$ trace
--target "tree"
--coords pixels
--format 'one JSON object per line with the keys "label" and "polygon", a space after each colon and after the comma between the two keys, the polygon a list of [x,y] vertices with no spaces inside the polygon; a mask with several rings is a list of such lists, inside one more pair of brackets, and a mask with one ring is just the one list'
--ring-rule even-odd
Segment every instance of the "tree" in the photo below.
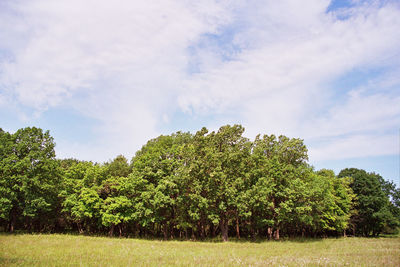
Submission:
{"label": "tree", "polygon": [[98,189],[98,193],[103,200],[101,204],[100,213],[102,225],[110,228],[109,235],[113,235],[115,226],[118,226],[119,230],[119,234],[121,237],[124,227],[132,218],[132,208],[133,204],[131,199],[129,196],[129,190],[131,187],[128,176],[132,171],[125,156],[119,155],[112,161],[104,165],[106,178]]}
{"label": "tree", "polygon": [[49,222],[56,217],[54,214],[58,206],[58,196],[59,186],[61,179],[59,165],[55,158],[55,154],[54,150],[55,144],[48,131],[44,132],[41,129],[33,127],[29,127],[19,130],[11,135],[3,132],[1,135],[2,148],[2,152],[0,183],[2,195],[1,202],[5,207],[4,211],[1,216],[9,222],[9,231],[13,231],[18,219],[23,220],[29,229],[34,228],[41,231],[44,226],[50,226]]}
{"label": "tree", "polygon": [[179,188],[177,184],[178,180],[178,171],[182,164],[181,149],[191,138],[191,134],[178,132],[169,136],[159,136],[158,138],[151,140],[137,152],[131,163],[132,169],[132,176],[135,180],[134,185],[145,186],[144,190],[148,192],[143,192],[145,199],[144,205],[140,209],[151,210],[151,212],[147,211],[147,217],[143,218],[142,225],[149,225],[148,219],[153,225],[153,230],[156,232],[160,229],[165,239],[168,238],[168,233],[173,236],[173,230],[176,225],[176,200],[179,194]]}
{"label": "tree", "polygon": [[84,233],[85,230],[89,232],[99,226],[100,215],[100,211],[103,201],[98,192],[101,184],[106,178],[106,167],[83,161],[71,165],[64,173],[64,178],[61,191],[59,195],[63,198],[62,205],[62,209],[68,221],[70,221],[77,226],[79,233]]}
{"label": "tree", "polygon": [[332,170],[323,169],[318,171],[314,177],[314,182],[312,186],[311,198],[315,206],[314,208],[313,225],[318,227],[316,228],[325,233],[330,232],[343,233],[347,229],[352,207],[352,202],[355,197],[351,188],[350,189],[351,178],[345,177],[341,178],[337,178]]}
{"label": "tree", "polygon": [[389,200],[388,209],[392,216],[387,216],[387,219],[384,231],[389,233],[393,233],[398,231],[397,227],[400,227],[400,188],[396,188],[396,185],[392,182],[387,181],[384,179],[379,175],[378,174],[378,178],[381,184],[382,188],[383,191]]}
{"label": "tree", "polygon": [[219,213],[219,222],[223,241],[228,241],[228,232],[231,219],[235,218],[237,225],[237,235],[239,238],[239,227],[238,223],[239,217],[239,212],[243,214],[243,209],[237,209],[243,206],[240,201],[242,200],[240,192],[244,191],[244,184],[247,168],[246,159],[250,158],[250,150],[251,144],[248,139],[242,136],[244,129],[241,125],[228,125],[220,128],[216,134],[211,133],[211,144],[214,151],[214,155],[213,159],[215,163],[215,167],[210,174],[217,189],[215,201],[215,206]]}
{"label": "tree", "polygon": [[389,199],[383,190],[379,175],[372,173],[368,173],[364,170],[353,168],[343,169],[339,174],[338,177],[350,177],[354,180],[350,185],[356,195],[355,209],[357,209],[357,213],[353,215],[351,219],[354,226],[354,233],[367,236],[377,236],[382,232],[386,224],[393,219],[393,215],[390,211],[389,205],[390,205]]}
{"label": "tree", "polygon": [[133,216],[133,212],[132,208],[133,206],[132,199],[130,196],[130,189],[132,186],[130,183],[130,179],[126,177],[116,177],[114,176],[104,181],[100,189],[100,194],[101,196],[105,195],[104,200],[101,205],[100,213],[101,217],[102,224],[107,227],[110,227],[109,235],[112,236],[114,231],[114,227],[118,225],[119,231],[119,235],[122,236],[123,229],[126,224],[132,220]]}
{"label": "tree", "polygon": [[278,138],[274,135],[264,135],[263,137],[257,136],[253,144],[253,153],[257,159],[258,168],[262,170],[259,174],[262,178],[267,180],[267,184],[271,187],[271,191],[268,205],[270,208],[265,216],[267,216],[268,230],[270,234],[274,234],[275,239],[279,239],[281,226],[285,221],[289,221],[294,208],[295,194],[298,188],[307,177],[307,168],[306,162],[308,158],[306,147],[301,139],[291,139],[282,135]]}
{"label": "tree", "polygon": [[[12,175],[12,166],[14,157],[13,152],[13,146],[12,135],[0,129],[0,220],[7,224],[10,222],[11,211],[13,207],[13,203],[17,202],[17,195],[13,187],[12,181],[10,178]],[[14,223],[7,228],[13,227],[9,230],[13,231],[14,226],[15,222]]]}
{"label": "tree", "polygon": [[209,132],[205,127],[194,135],[191,141],[186,143],[182,148],[182,155],[183,161],[177,176],[180,193],[177,197],[177,227],[180,231],[184,230],[187,239],[188,230],[192,229],[192,238],[194,238],[196,230],[199,236],[203,238],[206,236],[206,228],[210,223],[213,228],[213,236],[215,233],[215,225],[218,225],[218,216],[215,209],[210,209],[214,190],[210,183],[210,169],[213,163],[210,157],[211,156],[209,144],[209,138],[205,135]]}
{"label": "tree", "polygon": [[252,237],[266,236],[277,239],[281,236],[317,235],[322,236],[342,234],[351,225],[358,235],[376,235],[383,231],[392,232],[399,225],[400,207],[400,190],[378,175],[355,169],[344,169],[337,178],[333,171],[324,169],[316,172],[308,163],[307,149],[301,139],[270,135],[257,136],[253,142],[243,137],[244,129],[241,125],[226,125],[211,133],[204,127],[194,135],[180,132],[169,135],[162,135],[149,141],[138,151],[129,164],[126,158],[121,155],[106,163],[100,164],[72,159],[55,160],[54,143],[49,133],[33,127],[18,130],[14,135],[0,130],[0,224],[12,232],[15,228],[38,231],[57,229],[70,229],[88,233],[129,234],[170,238],[177,236],[195,239],[221,235],[223,241],[234,235]]}
{"label": "tree", "polygon": [[250,144],[246,138],[242,137],[244,130],[243,126],[237,125],[232,126],[228,125],[220,128],[217,133],[213,132],[207,135],[208,131],[205,127],[195,135],[191,153],[187,154],[186,162],[189,175],[193,177],[191,181],[190,194],[190,199],[195,200],[196,206],[191,206],[191,213],[189,217],[200,222],[200,227],[204,227],[204,220],[210,220],[214,226],[219,225],[223,241],[228,241],[228,235],[229,225],[233,220],[230,218],[238,218],[239,214],[238,205],[238,201],[240,201],[239,192],[241,191],[245,175],[246,162],[244,159],[250,155]]}
{"label": "tree", "polygon": [[106,163],[105,166],[107,169],[107,175],[114,177],[128,177],[128,176],[131,172],[131,168],[129,164],[127,159],[122,155],[118,155],[114,160],[109,163]]}

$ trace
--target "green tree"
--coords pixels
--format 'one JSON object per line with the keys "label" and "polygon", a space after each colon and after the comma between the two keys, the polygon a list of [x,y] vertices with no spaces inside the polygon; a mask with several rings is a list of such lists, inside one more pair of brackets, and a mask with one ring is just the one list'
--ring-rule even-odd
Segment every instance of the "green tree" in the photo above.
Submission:
{"label": "green tree", "polygon": [[13,154],[13,146],[12,135],[0,129],[0,220],[6,224],[3,228],[9,228],[12,232],[14,227],[16,217],[13,217],[14,220],[12,224],[10,219],[11,211],[14,205],[17,201],[17,194],[16,190],[13,190],[14,185],[10,177],[13,175],[12,168],[15,157]]}
{"label": "green tree", "polygon": [[119,231],[119,235],[122,236],[123,230],[126,226],[133,218],[133,211],[132,209],[133,205],[130,190],[132,186],[128,177],[119,177],[113,176],[104,181],[100,189],[100,196],[102,196],[104,200],[102,203],[100,211],[101,219],[103,225],[110,228],[109,235],[112,236],[113,235],[115,226],[118,226]]}
{"label": "green tree", "polygon": [[64,173],[62,189],[59,196],[63,198],[62,205],[63,211],[68,221],[70,221],[76,225],[80,234],[85,231],[90,232],[98,228],[100,219],[100,211],[103,201],[98,192],[101,184],[105,179],[107,169],[105,167],[88,162],[83,161],[71,165]]}
{"label": "green tree", "polygon": [[258,168],[262,170],[259,174],[271,188],[270,197],[265,204],[270,208],[265,215],[267,219],[268,229],[269,236],[273,234],[275,239],[279,239],[280,234],[280,230],[285,221],[291,221],[291,215],[294,211],[296,197],[294,193],[298,192],[297,188],[301,186],[307,175],[304,171],[307,166],[306,161],[308,160],[307,149],[301,139],[291,139],[282,135],[278,138],[274,135],[264,135],[263,137],[257,136],[253,144],[253,153],[257,159]]}
{"label": "green tree", "polygon": [[311,186],[310,203],[312,203],[313,209],[313,215],[312,226],[314,230],[326,234],[330,232],[337,233],[343,233],[347,229],[352,207],[352,200],[354,199],[354,195],[349,185],[352,180],[349,177],[337,178],[332,170],[323,169],[316,172],[313,176],[313,180]]}
{"label": "green tree", "polygon": [[364,170],[352,168],[342,170],[337,177],[351,177],[353,180],[351,186],[356,196],[355,208],[357,209],[357,213],[352,216],[352,223],[354,227],[354,233],[367,236],[377,236],[382,232],[386,224],[392,220],[393,220],[393,215],[390,211],[390,202],[388,197],[383,190],[379,175],[372,173],[368,173]]}
{"label": "green tree", "polygon": [[387,181],[384,179],[379,175],[378,174],[378,178],[381,184],[382,188],[383,191],[389,200],[389,203],[387,208],[389,212],[390,212],[392,216],[387,216],[387,218],[384,231],[388,233],[394,233],[398,231],[398,227],[400,227],[400,188],[396,188],[396,186],[393,182]]}
{"label": "green tree", "polygon": [[[243,188],[243,183],[245,175],[246,163],[244,159],[250,155],[250,144],[248,140],[242,136],[244,129],[241,125],[236,125],[232,126],[228,125],[220,128],[218,132],[212,132],[206,136],[208,131],[204,128],[195,135],[192,152],[186,160],[186,165],[190,174],[194,176],[190,189],[190,200],[194,200],[197,206],[192,206],[190,216],[192,220],[200,222],[200,229],[206,219],[210,220],[214,226],[219,225],[223,241],[227,241],[229,226],[235,219],[239,219],[238,201],[242,199],[238,194]],[[205,214],[208,218],[203,218]]]}
{"label": "green tree", "polygon": [[176,225],[176,199],[178,198],[179,190],[177,183],[177,179],[178,171],[182,163],[181,150],[184,144],[190,141],[192,135],[179,132],[169,136],[161,136],[148,142],[141,150],[137,152],[131,163],[133,172],[132,175],[135,180],[134,185],[145,186],[142,196],[146,199],[143,206],[138,208],[145,210],[146,218],[142,218],[142,225],[149,226],[149,217],[155,233],[161,230],[164,238],[168,238],[168,234],[173,235],[173,230]]}
{"label": "green tree", "polygon": [[131,168],[129,164],[127,159],[122,155],[118,155],[114,160],[110,162],[105,164],[105,166],[107,169],[107,175],[115,177],[128,177],[128,176],[131,172]]}
{"label": "green tree", "polygon": [[210,180],[210,169],[213,163],[210,152],[209,139],[206,135],[208,131],[205,127],[194,135],[191,141],[186,143],[182,150],[183,163],[180,168],[177,176],[180,193],[177,198],[177,226],[181,234],[183,230],[187,239],[188,230],[191,230],[192,238],[195,238],[195,231],[203,239],[206,235],[207,225],[210,223],[213,228],[213,234],[215,234],[215,225],[218,225],[218,216],[214,210],[210,208],[213,192],[215,192],[215,188],[211,187]]}
{"label": "green tree", "polygon": [[113,161],[109,162],[104,165],[106,179],[102,183],[98,188],[98,192],[103,201],[102,202],[100,212],[102,226],[109,227],[109,235],[112,236],[114,232],[114,228],[118,226],[120,236],[122,235],[123,231],[127,224],[132,218],[132,209],[133,203],[129,196],[130,180],[128,177],[131,171],[128,161],[123,155],[118,155]]}
{"label": "green tree", "polygon": [[4,192],[2,198],[1,202],[5,204],[5,212],[2,212],[2,217],[9,221],[9,230],[13,231],[18,220],[24,219],[24,222],[29,229],[41,230],[46,227],[50,227],[50,221],[56,217],[54,213],[58,206],[58,194],[60,181],[61,179],[59,165],[55,158],[55,154],[54,150],[55,144],[48,131],[44,132],[41,129],[33,127],[28,127],[19,130],[12,135],[2,133],[3,153],[8,153],[1,159],[1,180],[0,185],[3,187],[0,191]]}

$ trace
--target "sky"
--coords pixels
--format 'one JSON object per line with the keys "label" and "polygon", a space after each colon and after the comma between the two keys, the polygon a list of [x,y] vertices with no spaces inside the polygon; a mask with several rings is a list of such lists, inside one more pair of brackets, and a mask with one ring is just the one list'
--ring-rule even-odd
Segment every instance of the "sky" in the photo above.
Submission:
{"label": "sky", "polygon": [[400,183],[400,0],[369,1],[353,0],[332,1],[326,0],[233,0],[162,0],[158,1],[98,0],[0,0],[0,127],[9,132],[32,125],[49,131],[56,141],[56,153],[59,158],[71,157],[101,162],[111,160],[121,153],[130,159],[149,139],[178,131],[195,132],[203,127],[214,130],[225,124],[241,124],[246,128],[245,136],[252,139],[258,134],[274,134],[303,139],[308,149],[309,161],[316,169],[329,168],[337,172],[346,167],[361,168],[381,174],[385,179]]}

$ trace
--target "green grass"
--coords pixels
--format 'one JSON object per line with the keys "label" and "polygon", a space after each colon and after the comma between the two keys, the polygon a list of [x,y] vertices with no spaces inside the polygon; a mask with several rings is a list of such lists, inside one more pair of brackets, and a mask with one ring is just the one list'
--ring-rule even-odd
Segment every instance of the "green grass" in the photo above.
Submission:
{"label": "green grass", "polygon": [[0,236],[0,266],[140,266],[267,266],[271,265],[288,266],[302,266],[306,265],[317,266],[338,266],[342,265],[359,266],[400,266],[400,238],[351,238],[308,240],[275,241],[254,243],[250,242],[233,242],[223,243],[180,241],[162,241],[81,236],[69,235],[4,235]]}

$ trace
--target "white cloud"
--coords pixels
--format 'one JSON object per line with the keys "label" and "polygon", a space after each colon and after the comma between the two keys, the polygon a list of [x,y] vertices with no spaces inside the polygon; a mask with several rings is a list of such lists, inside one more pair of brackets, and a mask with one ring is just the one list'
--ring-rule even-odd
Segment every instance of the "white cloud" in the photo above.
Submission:
{"label": "white cloud", "polygon": [[315,159],[318,159],[318,161],[343,159],[350,158],[358,158],[372,156],[395,155],[393,154],[399,153],[398,148],[398,136],[395,134],[391,134],[387,135],[355,135],[327,140],[320,145],[312,146],[308,153]]}
{"label": "white cloud", "polygon": [[[228,112],[238,109],[251,137],[260,132],[283,134],[305,138],[311,145],[311,152],[315,150],[312,146],[318,138],[330,137],[330,141],[309,156],[314,160],[326,159],[331,154],[332,158],[389,154],[396,153],[392,148],[393,137],[384,136],[381,144],[368,152],[359,148],[375,140],[378,135],[393,130],[400,124],[400,97],[398,93],[400,82],[390,78],[392,90],[397,90],[396,95],[380,92],[377,88],[356,92],[346,95],[347,88],[331,88],[331,82],[352,71],[367,69],[398,68],[400,60],[400,35],[398,29],[400,25],[400,10],[398,6],[389,4],[379,7],[375,4],[358,6],[351,10],[349,19],[339,21],[334,14],[324,12],[329,2],[314,2],[305,4],[296,1],[270,3],[264,6],[256,6],[258,12],[250,11],[247,28],[236,37],[245,49],[231,61],[221,62],[218,66],[206,69],[188,80],[186,86],[187,90],[180,98],[180,104],[186,110],[203,113],[211,112]],[[353,135],[343,143],[341,135]],[[380,87],[384,84],[388,77],[381,77]],[[394,76],[399,76],[400,72],[394,70]],[[336,146],[338,153],[331,153]],[[358,149],[358,153],[351,152],[352,149]],[[365,132],[369,135],[354,135]],[[349,148],[343,153],[345,144]],[[339,95],[341,99],[334,99]]]}
{"label": "white cloud", "polygon": [[[385,131],[395,129],[399,125],[400,105],[400,96],[392,97],[379,94],[376,94],[368,96],[362,96],[358,91],[352,91],[346,102],[342,104],[338,104],[331,109],[328,114],[323,117],[319,120],[313,121],[319,128],[317,133],[308,132],[308,136],[317,138],[320,136],[337,136],[346,133],[352,133],[369,132],[371,131],[384,133]],[[312,124],[307,127],[311,128]]]}
{"label": "white cloud", "polygon": [[[361,3],[350,9],[343,9],[334,13],[326,13],[330,0],[298,1],[216,1],[161,0],[156,2],[130,1],[81,1],[21,0],[3,2],[0,7],[0,103],[13,102],[17,105],[33,108],[37,114],[55,107],[72,108],[84,116],[93,118],[100,122],[94,129],[97,137],[89,144],[73,144],[58,140],[58,150],[62,156],[81,156],[87,159],[106,160],[120,153],[130,155],[150,138],[159,134],[160,125],[174,122],[173,114],[179,108],[189,116],[204,115],[218,118],[218,123],[237,121],[244,124],[250,137],[260,133],[274,133],[305,138],[311,145],[311,159],[321,159],[354,156],[350,149],[359,149],[357,156],[394,153],[390,145],[390,133],[400,122],[399,97],[400,57],[400,8],[395,2]],[[382,75],[361,88],[353,88],[352,93],[347,93],[348,88],[332,87],[332,82],[352,71],[383,68],[390,70],[390,75]],[[372,140],[380,140],[372,151],[361,148]],[[205,122],[206,126],[215,127],[216,122]],[[321,138],[328,138],[329,142],[317,143]]]}
{"label": "white cloud", "polygon": [[[150,138],[157,134],[157,124],[164,111],[174,99],[179,83],[183,78],[188,60],[187,47],[204,33],[216,31],[219,26],[230,21],[229,13],[224,12],[227,2],[206,1],[192,6],[187,1],[158,1],[153,3],[138,1],[64,1],[37,0],[29,1],[8,2],[4,4],[5,9],[0,14],[0,20],[6,22],[0,29],[0,34],[7,41],[0,44],[0,49],[10,54],[10,60],[0,61],[0,83],[4,89],[0,94],[19,105],[31,107],[40,112],[59,106],[72,107],[85,116],[91,117],[100,121],[97,131],[97,138],[93,144],[104,147],[101,152],[96,148],[91,148],[90,155],[108,157],[118,153],[126,153],[130,155]],[[77,146],[60,143],[58,150],[64,155],[70,154],[78,156]]]}

